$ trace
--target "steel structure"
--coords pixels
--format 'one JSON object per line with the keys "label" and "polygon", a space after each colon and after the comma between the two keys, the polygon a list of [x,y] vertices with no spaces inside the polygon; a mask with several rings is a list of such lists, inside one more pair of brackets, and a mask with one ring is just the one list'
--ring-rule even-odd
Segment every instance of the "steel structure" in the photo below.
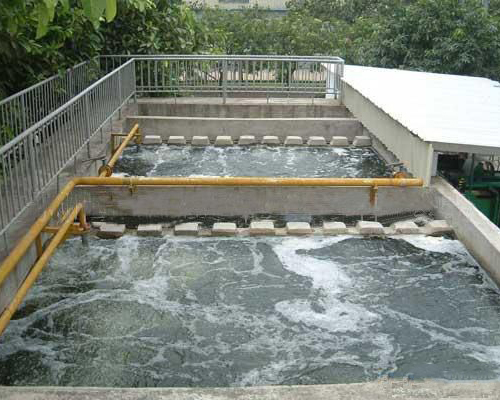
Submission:
{"label": "steel structure", "polygon": [[81,148],[89,143],[90,138],[123,107],[135,93],[135,76],[134,61],[130,60],[105,76],[39,121],[0,149],[0,235],[7,246],[6,231],[24,209],[37,200],[43,191],[75,156]]}
{"label": "steel structure", "polygon": [[139,55],[108,55],[100,57],[103,70],[110,70],[130,59],[134,59],[136,66],[136,89],[138,94],[168,94],[181,96],[187,94],[217,94],[225,102],[228,96],[237,96],[257,94],[269,96],[329,96],[337,98],[340,94],[344,63],[340,57],[294,56],[252,56],[236,55],[232,56],[188,55],[143,56]]}
{"label": "steel structure", "polygon": [[35,124],[68,101],[93,83],[100,77],[100,69],[98,59],[83,62],[71,68],[67,69],[64,73],[53,76],[41,82],[4,99],[0,101],[0,146],[4,145],[30,127]]}
{"label": "steel structure", "polygon": [[324,96],[339,97],[344,61],[337,57],[249,56],[160,55],[148,56],[129,55],[125,56],[112,55],[99,57],[99,68],[96,76],[106,75],[87,87],[90,78],[85,79],[90,63],[81,63],[61,78],[54,77],[3,101],[0,114],[2,123],[17,135],[14,139],[0,147],[0,244],[8,248],[7,230],[25,209],[39,199],[40,195],[76,155],[82,147],[89,144],[90,138],[124,106],[128,100],[137,95],[157,95],[180,96],[187,94],[207,94],[220,96],[224,103],[228,96],[242,96],[256,94],[270,96]]}

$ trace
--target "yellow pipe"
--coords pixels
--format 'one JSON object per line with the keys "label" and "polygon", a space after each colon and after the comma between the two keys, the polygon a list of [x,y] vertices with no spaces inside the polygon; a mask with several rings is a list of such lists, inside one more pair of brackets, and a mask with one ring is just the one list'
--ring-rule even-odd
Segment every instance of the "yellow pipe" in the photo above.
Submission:
{"label": "yellow pipe", "polygon": [[259,177],[82,177],[77,179],[76,185],[107,185],[118,186],[122,185],[131,186],[234,186],[346,186],[351,187],[355,186],[360,187],[399,187],[422,186],[424,181],[420,179],[367,178],[281,178]]}
{"label": "yellow pipe", "polygon": [[139,129],[139,125],[135,124],[133,128],[125,138],[120,145],[112,155],[110,159],[107,164],[103,170],[99,172],[99,177],[106,177],[111,175],[111,171],[125,148],[134,137],[138,135]]}
{"label": "yellow pipe", "polygon": [[11,252],[9,255],[0,266],[0,287],[13,269],[15,268],[17,264],[26,253],[32,244],[50,221],[62,203],[69,195],[77,183],[78,178],[77,178],[70,181],[56,197],[49,206],[32,226],[26,234]]}
{"label": "yellow pipe", "polygon": [[65,238],[68,231],[81,210],[83,209],[83,205],[80,202],[73,210],[53,238],[43,253],[39,258],[22,284],[10,304],[3,312],[0,318],[0,335],[3,333],[17,309],[22,302],[27,293],[27,292],[34,283],[40,273],[46,265],[52,255],[59,245]]}

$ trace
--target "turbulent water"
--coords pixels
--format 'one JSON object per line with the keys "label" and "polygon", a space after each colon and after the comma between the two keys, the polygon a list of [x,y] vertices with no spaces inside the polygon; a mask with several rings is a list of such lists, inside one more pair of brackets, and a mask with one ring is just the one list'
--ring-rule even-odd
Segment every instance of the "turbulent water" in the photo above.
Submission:
{"label": "turbulent water", "polygon": [[386,176],[388,172],[382,160],[369,148],[298,147],[270,146],[245,146],[215,147],[211,146],[201,147],[160,145],[162,146],[144,146],[127,148],[122,155],[114,169],[115,172],[135,176],[270,176],[293,177],[371,177]]}
{"label": "turbulent water", "polygon": [[357,382],[376,379],[382,376],[455,379],[498,379],[500,372],[500,294],[476,265],[459,242],[441,238],[417,237],[401,239],[325,238],[141,238],[125,236],[117,241],[92,239],[86,248],[76,239],[70,240],[58,251],[0,341],[0,385],[155,386],[223,386]]}

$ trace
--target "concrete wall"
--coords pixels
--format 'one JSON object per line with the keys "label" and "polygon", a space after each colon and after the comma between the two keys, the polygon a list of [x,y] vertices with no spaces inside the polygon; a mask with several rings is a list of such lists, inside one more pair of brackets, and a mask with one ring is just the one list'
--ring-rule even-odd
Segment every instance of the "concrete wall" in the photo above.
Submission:
{"label": "concrete wall", "polygon": [[149,100],[140,100],[138,104],[138,115],[143,116],[166,116],[189,117],[232,118],[343,118],[351,116],[348,110],[343,106],[310,104],[223,104],[177,103]]}
{"label": "concrete wall", "polygon": [[333,136],[346,136],[351,140],[356,136],[361,135],[363,130],[361,124],[358,120],[349,118],[273,118],[269,119],[241,118],[230,118],[226,119],[216,118],[198,118],[164,117],[129,116],[126,120],[124,130],[128,132],[134,124],[139,123],[142,134],[161,135],[164,140],[170,136],[182,135],[189,139],[196,135],[204,135],[213,138],[219,135],[228,135],[236,137],[242,135],[253,135],[259,138],[265,135],[273,135],[283,138],[289,135],[306,137],[318,135],[327,137],[329,139]]}
{"label": "concrete wall", "polygon": [[454,229],[457,236],[463,243],[471,254],[487,272],[496,283],[500,286],[500,229],[487,218],[468,200],[442,178],[433,178],[431,189],[431,195],[433,199],[433,203],[438,217],[445,219]]}
{"label": "concrete wall", "polygon": [[343,84],[343,102],[356,118],[387,147],[387,149],[395,155],[415,177],[423,178],[426,186],[430,184],[433,152],[432,145],[424,142],[395,120],[346,83]]}
{"label": "concrete wall", "polygon": [[90,216],[162,216],[177,217],[207,215],[228,216],[248,216],[258,214],[296,214],[319,215],[339,214],[348,216],[367,215],[383,216],[418,211],[432,211],[432,205],[426,189],[414,188],[379,188],[377,201],[374,207],[370,203],[370,188],[353,187],[191,187],[176,186],[172,187],[135,187],[133,191],[126,187],[83,187],[77,189],[90,193],[91,203]]}

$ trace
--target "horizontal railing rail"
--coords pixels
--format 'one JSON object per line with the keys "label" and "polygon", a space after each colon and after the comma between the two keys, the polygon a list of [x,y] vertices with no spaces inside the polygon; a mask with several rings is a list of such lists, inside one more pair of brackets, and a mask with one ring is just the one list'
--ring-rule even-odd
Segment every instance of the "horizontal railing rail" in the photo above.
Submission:
{"label": "horizontal railing rail", "polygon": [[93,83],[100,77],[101,71],[98,59],[81,62],[73,67],[68,69],[61,74],[55,75],[0,101],[0,147],[4,145],[27,129],[35,124],[68,101]]}
{"label": "horizontal railing rail", "polygon": [[102,78],[28,129],[0,149],[0,235],[4,234],[4,240],[7,241],[5,232],[27,206],[34,202],[38,196],[76,155],[81,148],[89,143],[90,138],[135,94],[135,76],[134,61],[130,60]]}
{"label": "horizontal railing rail", "polygon": [[220,95],[225,103],[228,96],[245,93],[256,93],[268,96],[276,95],[299,96],[327,96],[338,98],[341,88],[341,79],[343,75],[344,61],[338,57],[314,56],[289,56],[215,55],[153,55],[149,56],[131,55],[110,55],[100,57],[102,69],[112,68],[129,59],[134,59],[136,65],[137,93],[148,95],[164,94],[179,95],[198,93],[208,93]]}

